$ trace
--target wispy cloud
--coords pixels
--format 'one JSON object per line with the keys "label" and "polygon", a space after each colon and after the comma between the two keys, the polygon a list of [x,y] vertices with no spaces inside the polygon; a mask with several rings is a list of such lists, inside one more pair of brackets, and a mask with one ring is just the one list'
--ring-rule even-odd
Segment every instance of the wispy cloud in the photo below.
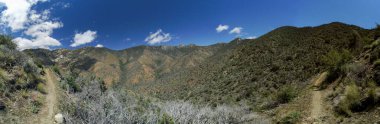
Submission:
{"label": "wispy cloud", "polygon": [[131,41],[133,39],[130,38],[126,38],[122,41]]}
{"label": "wispy cloud", "polygon": [[148,44],[152,45],[160,43],[168,42],[172,40],[172,35],[171,37],[170,33],[166,33],[164,32],[160,29],[154,33],[150,33],[150,34],[145,40]]}
{"label": "wispy cloud", "polygon": [[219,25],[216,29],[217,32],[219,33],[229,29],[229,26],[227,25]]}
{"label": "wispy cloud", "polygon": [[229,33],[232,34],[237,34],[238,35],[242,33],[243,29],[242,27],[236,27],[232,29]]}
{"label": "wispy cloud", "polygon": [[258,37],[256,36],[251,36],[249,37],[245,38],[247,39],[256,39]]}
{"label": "wispy cloud", "polygon": [[73,43],[69,46],[74,47],[75,47],[89,43],[93,42],[96,38],[97,37],[97,33],[98,32],[89,30],[83,33],[79,33],[75,34]]}

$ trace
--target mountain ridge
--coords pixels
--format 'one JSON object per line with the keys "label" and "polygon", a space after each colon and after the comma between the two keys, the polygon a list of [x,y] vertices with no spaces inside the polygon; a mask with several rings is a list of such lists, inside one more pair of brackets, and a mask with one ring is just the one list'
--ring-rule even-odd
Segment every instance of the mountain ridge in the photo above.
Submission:
{"label": "mountain ridge", "polygon": [[[298,27],[286,26],[275,29],[256,39],[242,39],[238,38],[228,43],[224,43],[207,46],[189,46],[185,47],[177,46],[138,46],[122,50],[113,50],[106,48],[100,48],[88,47],[75,50],[69,50],[63,49],[50,51],[46,50],[25,50],[30,56],[34,56],[35,60],[48,63],[52,62],[63,72],[67,72],[67,75],[74,75],[78,80],[82,77],[93,76],[104,81],[107,87],[116,87],[141,94],[158,98],[162,100],[183,100],[215,107],[226,104],[247,104],[250,110],[268,112],[278,122],[290,113],[287,107],[310,101],[305,95],[311,93],[310,88],[313,77],[323,72],[327,73],[329,77],[322,84],[340,89],[350,89],[345,82],[337,79],[352,80],[347,75],[351,75],[350,69],[353,65],[360,67],[352,58],[358,58],[362,59],[366,56],[372,56],[371,61],[363,60],[363,63],[372,64],[371,62],[377,59],[374,53],[377,49],[377,29],[367,29],[338,22],[312,27]],[[334,91],[328,91],[339,95],[324,95],[320,97],[332,96],[343,104],[345,100],[338,94],[344,94],[344,90]],[[330,111],[337,112],[342,111],[356,117],[358,117],[350,113],[351,109],[337,107]],[[308,113],[302,109],[310,108],[300,107],[290,111],[302,113],[305,117]],[[331,104],[332,100],[326,100],[319,97],[315,103],[322,103]],[[368,88],[359,81],[357,85],[361,86],[364,90],[359,92],[365,93]],[[336,122],[336,118],[329,118],[328,122]],[[341,85],[332,86],[331,82],[337,82]],[[377,71],[362,67],[371,72]],[[363,51],[368,54],[363,56]]]}

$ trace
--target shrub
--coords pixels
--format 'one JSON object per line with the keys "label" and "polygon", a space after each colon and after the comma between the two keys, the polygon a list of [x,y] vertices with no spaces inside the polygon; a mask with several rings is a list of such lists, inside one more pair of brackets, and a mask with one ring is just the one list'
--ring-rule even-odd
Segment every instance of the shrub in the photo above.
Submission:
{"label": "shrub", "polygon": [[321,56],[323,57],[321,58],[323,63],[327,65],[332,69],[338,69],[344,64],[348,61],[352,59],[352,55],[351,54],[348,50],[344,49],[340,52],[339,52],[335,50],[329,52],[325,55]]}
{"label": "shrub", "polygon": [[57,66],[53,66],[52,68],[55,73],[59,75],[61,75],[61,74],[58,67]]}
{"label": "shrub", "polygon": [[380,59],[378,59],[373,62],[373,66],[376,67],[380,65]]}
{"label": "shrub", "polygon": [[71,77],[69,77],[66,79],[67,83],[69,86],[70,90],[72,90],[74,92],[81,92],[81,89],[79,85],[77,84],[76,79],[76,77],[75,79],[72,75]]}
{"label": "shrub", "polygon": [[290,113],[284,117],[280,119],[281,120],[277,123],[282,124],[294,124],[298,122],[301,116],[299,112],[292,112]]}
{"label": "shrub", "polygon": [[35,99],[33,99],[31,106],[31,112],[36,113],[38,113],[40,110],[43,104],[43,98],[42,97],[38,97]]}
{"label": "shrub", "polygon": [[4,89],[5,87],[5,82],[1,77],[0,80],[0,91],[1,93]]}
{"label": "shrub", "polygon": [[45,94],[47,93],[44,87],[44,84],[42,83],[38,83],[37,86],[37,90],[42,93]]}
{"label": "shrub", "polygon": [[30,96],[28,90],[24,89],[20,91],[21,96],[26,99],[27,98]]}
{"label": "shrub", "polygon": [[293,87],[289,85],[286,85],[286,86],[278,91],[275,97],[276,97],[276,102],[280,103],[281,104],[290,102],[292,99],[296,97],[296,89]]}
{"label": "shrub", "polygon": [[167,115],[165,112],[159,122],[159,124],[174,124],[173,118],[168,115]]}
{"label": "shrub", "polygon": [[3,79],[5,81],[9,81],[10,80],[8,76],[8,73],[0,68],[0,79]]}
{"label": "shrub", "polygon": [[83,83],[82,92],[64,95],[64,97],[68,97],[61,107],[61,109],[65,115],[65,119],[66,123],[106,124],[111,123],[134,123],[141,124],[139,123],[154,124],[172,124],[176,123],[191,124],[202,124],[209,123],[213,124],[238,123],[251,123],[266,124],[271,122],[268,119],[250,111],[247,106],[242,105],[236,106],[231,106],[221,105],[214,108],[202,105],[196,105],[189,102],[181,101],[168,101],[166,102],[155,99],[149,100],[149,97],[140,96],[132,92],[121,90],[117,90],[120,92],[116,92],[111,88],[102,93],[102,90],[98,87],[102,84],[97,81],[91,81],[87,83]]}
{"label": "shrub", "polygon": [[325,55],[323,55],[321,59],[324,64],[327,65],[329,70],[327,71],[329,72],[326,80],[327,82],[331,82],[333,81],[341,75],[343,75],[344,71],[343,73],[344,66],[348,61],[352,59],[352,55],[351,54],[348,50],[344,49],[340,52],[339,52],[335,50],[329,52]]}
{"label": "shrub", "polygon": [[16,49],[17,47],[17,45],[12,42],[12,37],[4,35],[0,35],[0,45],[4,45],[9,48],[12,49]]}
{"label": "shrub", "polygon": [[374,38],[377,39],[380,37],[380,25],[378,23],[377,25],[374,32],[376,32],[374,34]]}
{"label": "shrub", "polygon": [[375,88],[371,88],[367,91],[366,95],[367,93],[368,98],[367,98],[369,102],[372,102],[367,104],[373,105],[377,103],[376,102],[378,101],[378,98],[376,93],[376,89]]}
{"label": "shrub", "polygon": [[355,84],[351,84],[351,85],[346,86],[344,94],[345,96],[339,103],[337,107],[337,112],[340,114],[346,115],[348,116],[352,114],[352,110],[355,109],[360,106],[360,97],[361,99],[360,93],[358,88]]}
{"label": "shrub", "polygon": [[370,44],[369,48],[371,48],[371,49],[376,47],[380,44],[380,40],[376,40],[374,41]]}
{"label": "shrub", "polygon": [[[325,81],[327,83],[323,83],[325,84],[330,83],[334,81],[338,78],[340,74],[337,72],[339,71],[329,70]],[[323,87],[325,87],[324,85]]]}

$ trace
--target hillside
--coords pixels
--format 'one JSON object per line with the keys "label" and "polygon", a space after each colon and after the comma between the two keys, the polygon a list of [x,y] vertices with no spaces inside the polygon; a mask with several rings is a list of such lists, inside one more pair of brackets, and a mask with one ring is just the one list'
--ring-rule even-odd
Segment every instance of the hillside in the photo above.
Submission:
{"label": "hillside", "polygon": [[1,60],[0,69],[0,123],[26,123],[29,117],[39,112],[45,104],[44,99],[46,93],[45,84],[46,86],[43,76],[45,73],[42,69],[42,65],[36,65],[32,59],[25,54],[16,50],[16,45],[11,41],[11,37],[0,35],[0,62]]}
{"label": "hillside", "polygon": [[[214,108],[225,105],[247,105],[249,111],[258,111],[269,116],[277,123],[316,122],[307,118],[312,117],[319,122],[321,112],[331,113],[328,119],[322,120],[322,123],[335,123],[339,122],[350,123],[357,118],[365,119],[364,115],[374,116],[378,111],[373,109],[378,105],[378,60],[379,28],[370,30],[351,25],[335,22],[315,27],[280,27],[254,40],[236,39],[229,43],[206,46],[140,46],[124,50],[116,51],[105,48],[96,48],[90,47],[74,50],[59,49],[51,51],[39,49],[23,51],[33,57],[35,61],[46,66],[54,65],[63,82],[67,82],[73,91],[80,93],[82,88],[88,87],[87,84],[80,84],[88,77],[102,81],[108,89],[116,88],[165,101],[183,100],[199,105],[205,105]],[[324,91],[314,92],[313,88],[317,78],[325,72],[325,78],[321,78],[316,88]],[[375,119],[367,122],[375,122],[380,121]]]}
{"label": "hillside", "polygon": [[151,47],[145,46],[141,46],[119,51],[115,51],[104,48],[93,48],[89,47],[76,50],[68,50],[62,49],[51,51],[41,49],[27,50],[24,52],[34,57],[36,61],[40,62],[46,65],[50,65],[53,63],[61,68],[85,75],[88,73],[92,73],[101,78],[109,85],[114,83],[129,84],[135,84],[152,83],[162,78],[159,77],[168,77],[164,75],[172,75],[176,73],[196,66],[203,62],[208,58],[216,54],[227,47],[233,46],[230,44],[216,44],[218,45],[206,46],[207,47],[190,45],[186,46],[157,46]]}
{"label": "hillside", "polygon": [[356,40],[356,35],[354,31],[360,32],[364,36],[369,32],[361,28],[340,23],[332,23],[316,27],[295,28],[297,27],[281,27],[257,39],[249,41],[245,44],[238,47],[228,56],[221,59],[224,63],[206,63],[197,69],[202,71],[195,71],[196,75],[188,80],[193,80],[197,84],[201,84],[197,90],[193,91],[189,99],[205,95],[210,95],[210,97],[199,97],[209,102],[226,102],[228,98],[232,102],[243,100],[247,100],[262,107],[269,107],[277,104],[282,101],[274,101],[270,100],[269,103],[260,103],[268,100],[259,100],[263,97],[272,99],[276,93],[282,88],[289,86],[295,89],[304,89],[308,84],[308,80],[314,75],[326,69],[328,67],[322,63],[321,57],[331,51],[335,50],[340,51],[347,48],[354,56],[359,55],[359,51],[363,49],[360,45],[350,45],[360,41]]}

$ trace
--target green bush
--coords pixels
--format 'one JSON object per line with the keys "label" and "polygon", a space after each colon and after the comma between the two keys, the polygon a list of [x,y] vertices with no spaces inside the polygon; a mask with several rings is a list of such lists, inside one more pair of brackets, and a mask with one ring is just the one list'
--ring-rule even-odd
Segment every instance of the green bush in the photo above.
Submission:
{"label": "green bush", "polygon": [[376,39],[380,38],[380,26],[378,23],[377,26],[374,31],[375,32],[374,35],[375,40]]}
{"label": "green bush", "polygon": [[37,97],[37,99],[34,99],[32,102],[30,110],[31,108],[31,112],[36,113],[38,113],[40,110],[43,104],[43,98],[41,97]]}
{"label": "green bush", "polygon": [[344,49],[340,52],[339,52],[335,50],[333,50],[329,52],[325,55],[321,56],[323,57],[321,58],[323,63],[327,65],[332,69],[338,69],[348,61],[352,59],[353,57],[349,51],[345,49]]}
{"label": "green bush", "polygon": [[344,94],[345,96],[340,102],[337,107],[337,111],[339,114],[346,115],[348,116],[352,114],[352,110],[355,109],[360,106],[360,98],[361,98],[360,94],[359,89],[355,84],[351,84],[351,85],[346,86]]}
{"label": "green bush", "polygon": [[52,67],[53,71],[59,75],[61,75],[61,74],[58,67],[57,66],[53,66],[55,67]]}
{"label": "green bush", "polygon": [[8,73],[0,68],[0,79],[3,79],[5,81],[9,81],[10,80],[8,76]]}
{"label": "green bush", "polygon": [[299,112],[292,112],[290,113],[286,116],[280,119],[281,120],[277,123],[282,124],[294,124],[298,122],[301,116]]}
{"label": "green bush", "polygon": [[165,113],[165,115],[164,113],[162,117],[159,121],[159,124],[174,124],[174,122],[173,118],[168,115]]}
{"label": "green bush", "polygon": [[37,90],[42,93],[44,94],[48,93],[46,91],[43,83],[38,83],[37,86]]}
{"label": "green bush", "polygon": [[293,98],[295,98],[297,94],[296,93],[296,89],[293,87],[289,85],[286,85],[286,86],[278,91],[275,97],[276,98],[276,102],[281,104],[290,102]]}
{"label": "green bush", "polygon": [[333,81],[341,75],[345,74],[344,73],[343,68],[344,70],[344,65],[353,58],[353,57],[349,51],[345,49],[344,49],[340,52],[339,52],[335,50],[329,52],[325,55],[323,55],[321,59],[324,64],[327,65],[329,70],[327,71],[329,72],[326,80],[327,82],[331,82]]}
{"label": "green bush", "polygon": [[0,45],[4,45],[10,49],[16,49],[17,47],[17,45],[12,42],[12,37],[4,35],[0,35]]}
{"label": "green bush", "polygon": [[72,77],[68,77],[66,80],[68,85],[69,85],[69,88],[73,90],[75,92],[81,92],[81,89],[79,85],[75,82],[76,78],[75,79],[72,75]]}
{"label": "green bush", "polygon": [[373,66],[376,67],[380,65],[380,59],[378,59],[373,62]]}
{"label": "green bush", "polygon": [[6,81],[5,83],[4,79],[0,78],[0,92],[3,92],[4,91],[6,87],[5,88],[6,85]]}

